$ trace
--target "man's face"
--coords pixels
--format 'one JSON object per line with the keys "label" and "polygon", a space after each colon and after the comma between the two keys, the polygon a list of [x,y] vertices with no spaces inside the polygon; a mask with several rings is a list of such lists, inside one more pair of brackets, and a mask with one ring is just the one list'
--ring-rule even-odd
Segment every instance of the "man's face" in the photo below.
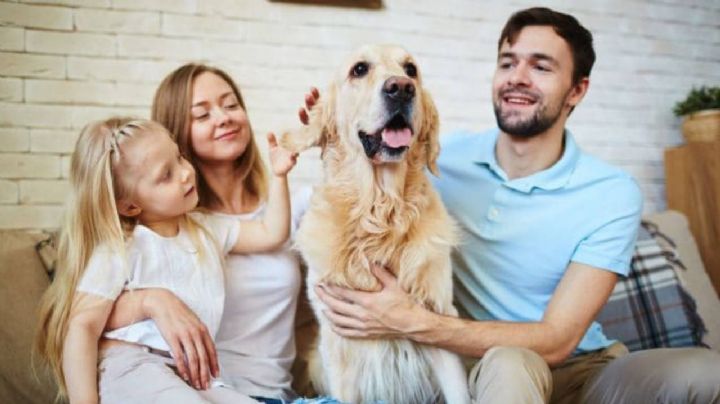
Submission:
{"label": "man's face", "polygon": [[493,83],[493,104],[498,125],[502,131],[513,136],[530,137],[543,133],[561,120],[563,126],[571,107],[577,104],[583,96],[576,96],[572,83],[573,63],[570,47],[550,26],[529,26],[522,29],[512,46],[506,40],[500,48]]}

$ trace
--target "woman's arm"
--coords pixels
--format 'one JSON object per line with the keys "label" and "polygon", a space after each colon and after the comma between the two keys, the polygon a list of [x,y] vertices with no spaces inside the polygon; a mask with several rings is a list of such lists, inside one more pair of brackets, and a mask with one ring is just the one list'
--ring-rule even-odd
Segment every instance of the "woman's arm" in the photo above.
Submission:
{"label": "woman's arm", "polygon": [[209,388],[210,376],[219,377],[219,369],[216,348],[207,328],[192,310],[169,290],[160,288],[149,288],[123,292],[116,301],[106,327],[107,331],[126,326],[149,318],[154,320],[162,336],[170,347],[178,372],[183,379],[191,383],[197,389]]}
{"label": "woman's arm", "polygon": [[99,399],[97,388],[98,382],[97,375],[98,343],[112,308],[113,301],[94,295],[79,292],[73,301],[68,324],[68,329],[63,345],[62,366],[69,399],[70,403],[98,403]]}
{"label": "woman's arm", "polygon": [[287,174],[296,163],[297,155],[279,146],[273,134],[268,134],[268,138],[273,174],[269,192],[267,208],[263,218],[258,220],[240,222],[240,235],[231,252],[236,253],[253,253],[276,250],[289,238],[290,228],[290,207]]}

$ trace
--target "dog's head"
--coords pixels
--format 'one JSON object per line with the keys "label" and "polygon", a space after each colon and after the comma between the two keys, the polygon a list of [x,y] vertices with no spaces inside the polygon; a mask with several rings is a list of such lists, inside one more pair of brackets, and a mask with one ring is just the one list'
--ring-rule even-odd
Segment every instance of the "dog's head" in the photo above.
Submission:
{"label": "dog's head", "polygon": [[431,98],[423,87],[420,71],[413,57],[399,46],[371,45],[359,48],[343,66],[331,84],[322,106],[323,135],[319,142],[323,147],[343,147],[348,154],[362,154],[373,164],[377,165],[398,163],[408,159],[427,165],[432,172],[436,172],[435,161],[439,152],[437,111]]}

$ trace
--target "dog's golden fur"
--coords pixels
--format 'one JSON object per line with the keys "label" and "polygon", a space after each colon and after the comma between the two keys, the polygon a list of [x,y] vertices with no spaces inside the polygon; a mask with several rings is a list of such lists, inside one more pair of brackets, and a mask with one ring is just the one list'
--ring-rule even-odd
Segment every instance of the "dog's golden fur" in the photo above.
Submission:
{"label": "dog's golden fur", "polygon": [[[358,290],[375,291],[381,287],[370,271],[370,263],[377,262],[387,266],[396,276],[400,285],[419,302],[436,312],[453,315],[450,251],[455,242],[454,226],[426,175],[426,168],[436,174],[435,161],[439,152],[437,112],[430,96],[422,87],[421,77],[408,74],[408,65],[415,63],[410,55],[398,46],[366,46],[357,51],[343,68],[311,112],[309,126],[282,138],[285,147],[299,151],[313,145],[321,145],[325,179],[316,189],[297,235],[297,245],[309,267],[308,282],[309,297],[320,322],[320,363],[313,378],[315,385],[325,393],[348,402],[361,403],[381,400],[394,403],[423,403],[438,400],[440,387],[448,402],[465,402],[464,373],[457,357],[439,349],[417,345],[406,340],[355,340],[342,338],[333,332],[321,312],[322,304],[314,294],[312,286],[320,282]],[[394,77],[412,83],[414,95],[407,105],[409,126],[412,136],[401,159],[393,154],[369,156],[364,149],[358,133],[380,133],[393,114],[382,99],[384,82]],[[359,63],[366,63],[369,71],[361,77],[353,76],[353,68]],[[460,388],[461,392],[447,391]]]}

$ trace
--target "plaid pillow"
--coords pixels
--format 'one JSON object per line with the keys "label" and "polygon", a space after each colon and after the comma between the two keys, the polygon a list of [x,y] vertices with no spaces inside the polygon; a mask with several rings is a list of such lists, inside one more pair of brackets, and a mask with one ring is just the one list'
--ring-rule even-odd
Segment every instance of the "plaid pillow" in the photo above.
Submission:
{"label": "plaid pillow", "polygon": [[596,319],[602,324],[605,334],[624,343],[630,351],[662,347],[702,346],[702,334],[706,331],[702,320],[697,313],[694,299],[683,289],[675,272],[675,267],[685,269],[677,258],[673,242],[659,231],[653,223],[643,222],[639,234],[628,277],[620,278],[606,305]]}

